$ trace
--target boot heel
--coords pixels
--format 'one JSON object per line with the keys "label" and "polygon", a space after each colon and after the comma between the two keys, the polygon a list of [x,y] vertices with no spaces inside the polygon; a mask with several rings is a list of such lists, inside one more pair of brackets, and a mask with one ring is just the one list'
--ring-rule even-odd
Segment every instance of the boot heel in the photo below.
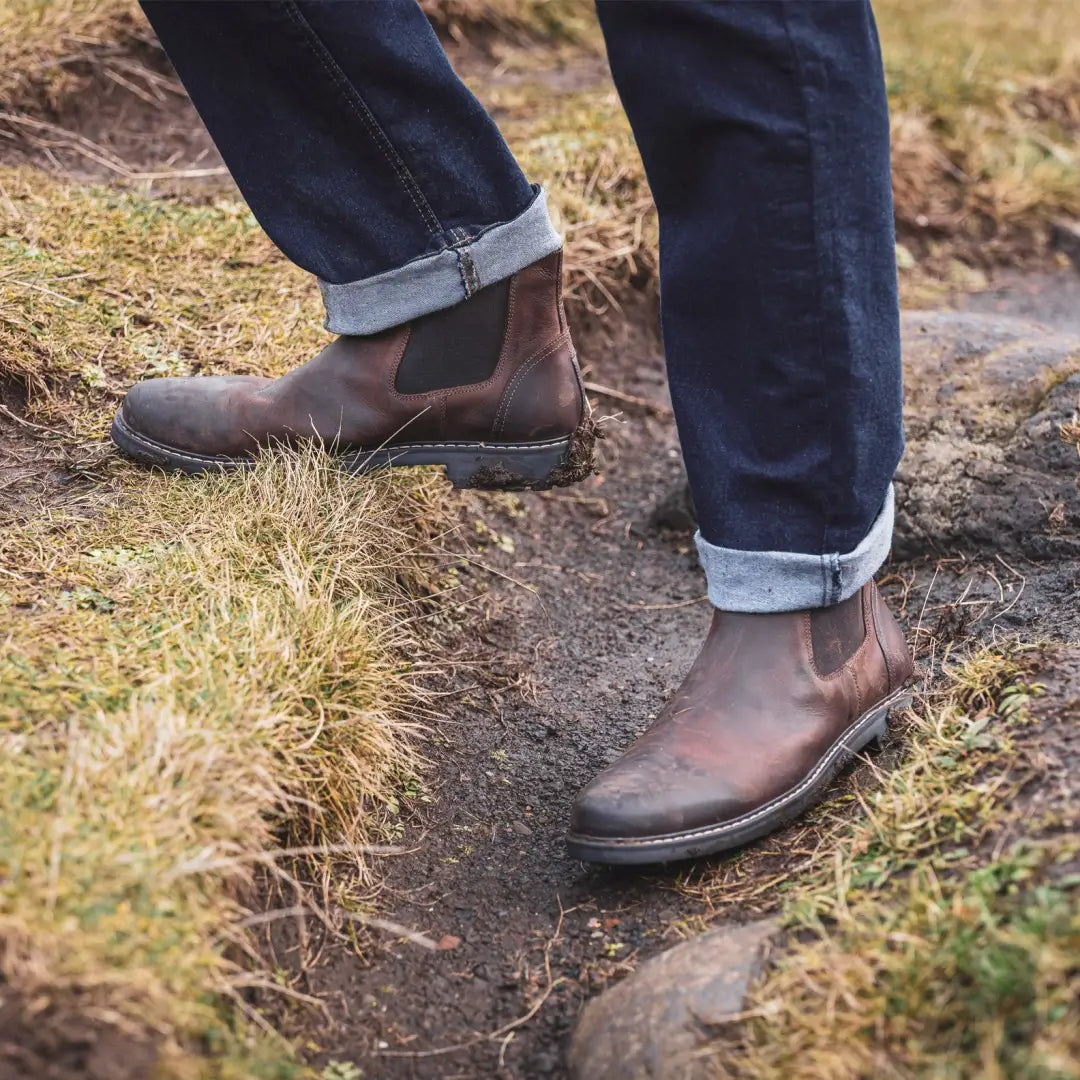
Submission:
{"label": "boot heel", "polygon": [[857,752],[873,742],[880,742],[888,736],[888,719],[894,710],[898,711],[908,708],[913,702],[913,694],[908,694],[883,707],[876,712],[852,749]]}
{"label": "boot heel", "polygon": [[588,474],[575,475],[571,463],[571,441],[569,437],[549,443],[532,445],[478,445],[474,447],[448,449],[444,453],[443,460],[448,478],[455,489],[513,490],[544,489],[573,483]]}
{"label": "boot heel", "polygon": [[888,734],[888,722],[889,708],[881,710],[875,715],[870,724],[864,731],[856,748],[860,750],[872,743],[884,741]]}
{"label": "boot heel", "polygon": [[495,490],[541,490],[581,482],[594,471],[593,451],[598,432],[594,423],[588,418],[572,435],[531,443],[452,442],[400,444],[374,451],[352,451],[341,456],[343,466],[351,472],[362,473],[393,466],[443,465],[453,487]]}

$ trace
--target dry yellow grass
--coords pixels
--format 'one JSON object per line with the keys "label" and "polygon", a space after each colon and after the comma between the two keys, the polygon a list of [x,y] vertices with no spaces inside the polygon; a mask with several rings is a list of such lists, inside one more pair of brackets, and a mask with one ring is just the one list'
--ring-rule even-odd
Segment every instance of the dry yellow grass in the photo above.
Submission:
{"label": "dry yellow grass", "polygon": [[[355,908],[370,864],[362,845],[379,838],[395,783],[417,764],[411,735],[427,709],[419,678],[429,671],[429,649],[406,583],[425,567],[424,524],[433,520],[434,490],[412,479],[342,475],[321,451],[270,455],[249,475],[188,480],[131,472],[119,488],[7,531],[0,542],[4,643],[0,664],[0,969],[7,994],[152,1033],[160,1045],[164,1076],[250,1076],[289,1061],[288,1049],[254,1042],[238,987],[271,983],[253,971],[240,924],[254,869],[276,865],[272,852],[283,844],[329,846],[314,862],[333,911]],[[223,994],[244,1014],[237,1018],[221,1006]],[[343,860],[361,872],[329,875]]]}
{"label": "dry yellow grass", "polygon": [[[1019,6],[1007,0],[964,0],[948,5],[929,0],[879,0],[875,5],[881,28],[892,117],[893,175],[900,238],[912,248],[901,262],[906,295],[918,295],[927,274],[959,289],[981,281],[960,263],[988,266],[1044,253],[1052,220],[1080,216],[1080,33],[1073,0],[1046,0]],[[571,295],[594,307],[627,295],[627,288],[655,281],[656,220],[633,138],[609,83],[568,94],[553,94],[540,78],[530,83],[529,72],[543,65],[535,46],[500,52],[500,70],[513,70],[518,86],[476,75],[475,87],[484,102],[497,110],[509,141],[530,175],[548,185],[553,203],[567,226]],[[577,46],[601,48],[595,27],[576,33]],[[912,251],[921,265],[907,265]],[[551,55],[562,57],[561,42]]]}
{"label": "dry yellow grass", "polygon": [[567,299],[599,312],[622,302],[632,290],[655,280],[658,269],[658,228],[655,210],[636,147],[614,89],[572,94],[552,100],[527,87],[492,87],[483,92],[485,102],[508,115],[503,127],[508,140],[528,175],[538,178],[548,187],[554,220],[567,239]]}
{"label": "dry yellow grass", "polygon": [[[377,832],[395,772],[412,766],[408,727],[423,706],[410,661],[424,655],[415,626],[401,617],[419,532],[402,524],[431,514],[431,493],[402,483],[340,477],[317,452],[272,458],[251,476],[179,483],[115,468],[95,503],[21,523],[0,545],[5,646],[0,665],[0,835],[0,967],[10,989],[153,1033],[172,1075],[288,1076],[290,1056],[223,1005],[244,981],[241,920],[252,870],[283,837],[358,845]],[[836,880],[816,880],[789,913],[811,942],[759,990],[763,1019],[735,1040],[750,1075],[797,1076],[806,1061],[872,1075],[883,1060],[938,1069],[958,1032],[993,1050],[1002,1032],[988,1018],[1021,980],[1043,1004],[1029,1075],[1059,1067],[1047,1047],[1076,1045],[1074,922],[1055,894],[1024,891],[1060,850],[1011,851],[965,878],[954,910],[934,892],[942,860],[956,873],[953,841],[974,842],[1002,791],[972,787],[970,767],[1008,749],[1008,727],[982,758],[977,704],[1013,670],[985,659],[964,696],[925,718],[917,753],[863,828],[840,846],[846,910]],[[77,439],[101,436],[119,391],[141,376],[219,370],[279,373],[323,341],[314,287],[276,254],[239,201],[190,207],[58,183],[26,170],[0,170],[0,374],[27,387],[31,417]],[[993,257],[1033,248],[1051,216],[1080,213],[1076,153],[1079,78],[1074,0],[962,0],[955,4],[879,0],[894,116],[899,219],[932,258],[975,254],[988,236]],[[547,184],[570,243],[571,294],[599,308],[655,281],[656,222],[631,136],[609,85],[559,97],[525,86],[481,85],[486,102],[508,111],[507,134],[531,174]],[[0,105],[53,106],[72,90],[79,65],[143,40],[132,0],[7,0],[0,8]],[[520,4],[448,0],[427,5],[448,34],[504,32],[533,45],[547,33],[594,45],[585,0]],[[968,977],[987,939],[1004,975],[1002,998],[935,993]],[[812,987],[840,970],[850,991],[823,1014]],[[896,815],[916,796],[931,807],[913,835]],[[932,1036],[892,1059],[913,1037],[901,1018],[916,1014]],[[940,758],[960,749],[961,770],[943,774]],[[904,1006],[882,1019],[883,986]],[[1035,971],[1014,962],[1023,952],[1039,957]],[[357,899],[329,893],[336,908]]]}
{"label": "dry yellow grass", "polygon": [[1043,805],[1038,819],[1016,820],[1018,795],[1034,776],[1045,775],[1045,761],[1032,746],[1028,705],[1036,689],[1025,684],[1026,650],[982,651],[954,670],[949,686],[913,716],[904,762],[863,797],[865,815],[840,824],[802,879],[790,883],[784,912],[792,937],[746,1005],[746,1021],[723,1032],[714,1049],[715,1075],[770,1080],[834,1080],[995,1077],[1065,1080],[1080,1075],[1080,910],[1076,904],[1080,878],[1067,872],[1080,850],[1076,834],[1048,811],[1069,812],[1058,797]]}
{"label": "dry yellow grass", "polygon": [[538,41],[572,41],[592,37],[595,33],[595,23],[590,0],[419,0],[421,6],[440,33],[455,40],[481,38],[497,34],[521,44],[534,44]]}
{"label": "dry yellow grass", "polygon": [[136,41],[149,41],[152,36],[134,0],[5,0],[0,6],[0,111],[13,103],[22,104],[29,100],[55,105],[78,83],[72,69],[87,58],[100,57],[102,51],[125,52]]}
{"label": "dry yellow grass", "polygon": [[894,177],[899,222],[913,237],[925,232],[928,245],[946,239],[966,243],[966,250],[1007,256],[1014,245],[1030,251],[1055,215],[1080,215],[1080,29],[1073,0],[1043,0],[1019,5],[1005,0],[960,0],[946,5],[930,0],[879,0],[876,7],[882,36],[893,121]]}
{"label": "dry yellow grass", "polygon": [[[272,1037],[239,991],[266,982],[241,926],[256,869],[284,881],[273,851],[301,844],[322,850],[305,864],[334,923],[365,914],[357,889],[375,884],[364,848],[392,817],[395,787],[416,765],[414,729],[427,713],[420,679],[430,670],[431,626],[409,597],[430,564],[431,534],[444,519],[431,474],[361,479],[340,475],[320,451],[269,456],[252,475],[185,481],[151,475],[102,455],[98,443],[121,392],[139,377],[217,370],[281,373],[325,341],[316,289],[273,249],[241,202],[181,206],[111,189],[78,187],[26,169],[0,169],[0,379],[24,388],[35,435],[91,450],[99,485],[51,510],[25,500],[7,514],[0,542],[0,804],[0,979],[5,1007],[31,1007],[63,1033],[67,1019],[86,1018],[155,1043],[162,1077],[287,1077],[302,1074],[289,1047]],[[59,44],[125,25],[124,5],[65,4],[46,9],[19,56],[41,56],[64,11],[75,15]]]}

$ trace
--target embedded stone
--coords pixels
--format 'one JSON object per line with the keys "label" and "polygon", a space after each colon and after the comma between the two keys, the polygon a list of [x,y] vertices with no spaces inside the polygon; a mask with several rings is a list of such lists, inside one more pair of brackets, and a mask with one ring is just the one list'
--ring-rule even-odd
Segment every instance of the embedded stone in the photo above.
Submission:
{"label": "embedded stone", "polygon": [[896,477],[897,511],[894,551],[900,559],[929,552],[988,550],[1017,553],[1033,559],[1072,558],[1080,553],[1080,459],[1076,446],[1061,438],[1062,427],[1073,420],[1080,400],[1080,337],[1051,331],[1032,323],[1005,317],[944,312],[912,312],[903,316],[906,451]]}
{"label": "embedded stone", "polygon": [[748,988],[759,969],[765,946],[778,927],[775,918],[711,931],[675,946],[645,962],[636,972],[596,998],[586,1007],[573,1036],[568,1061],[571,1080],[688,1080],[707,1075],[706,1063],[694,1053],[709,1041],[713,1028],[741,1012]]}
{"label": "embedded stone", "polygon": [[[895,478],[897,508],[893,552],[901,560],[927,554],[994,552],[1024,556],[1033,560],[1074,559],[1080,555],[1080,460],[1076,442],[1062,438],[1062,428],[1075,424],[1080,401],[1080,337],[1011,317],[957,312],[906,312],[902,318],[904,361],[906,450]],[[656,509],[652,524],[673,527],[668,507],[690,507],[685,480]],[[692,508],[676,524],[682,529],[692,528]]]}

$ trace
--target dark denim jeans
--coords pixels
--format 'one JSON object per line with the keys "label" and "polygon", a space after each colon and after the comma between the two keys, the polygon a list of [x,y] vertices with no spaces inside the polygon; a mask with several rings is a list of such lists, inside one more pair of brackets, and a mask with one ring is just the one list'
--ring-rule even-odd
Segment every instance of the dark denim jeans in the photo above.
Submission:
{"label": "dark denim jeans", "polygon": [[[902,451],[899,335],[885,87],[875,24],[866,0],[600,0],[598,5],[614,77],[640,147],[660,218],[662,319],[672,397],[700,523],[699,548],[715,605],[732,610],[786,610],[834,603],[854,593],[887,557],[892,525],[891,478]],[[489,117],[455,75],[414,0],[147,0],[143,5],[253,211],[283,252],[320,278],[332,331],[369,333],[460,301],[558,247],[539,190],[529,185]]]}

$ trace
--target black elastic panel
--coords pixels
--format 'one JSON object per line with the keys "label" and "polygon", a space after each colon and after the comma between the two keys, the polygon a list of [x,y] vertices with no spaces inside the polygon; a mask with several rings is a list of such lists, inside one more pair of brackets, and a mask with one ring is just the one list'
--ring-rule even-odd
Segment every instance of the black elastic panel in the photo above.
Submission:
{"label": "black elastic panel", "polygon": [[418,318],[412,322],[409,339],[397,373],[396,388],[400,393],[415,394],[482,382],[492,375],[498,362],[506,325],[510,278],[480,290],[469,299],[453,307]]}

